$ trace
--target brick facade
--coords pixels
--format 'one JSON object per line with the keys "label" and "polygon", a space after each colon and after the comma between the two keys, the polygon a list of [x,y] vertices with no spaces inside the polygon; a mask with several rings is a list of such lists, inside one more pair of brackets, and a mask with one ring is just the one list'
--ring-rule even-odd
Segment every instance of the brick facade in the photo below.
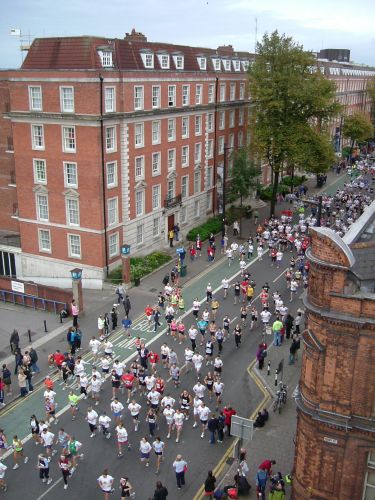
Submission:
{"label": "brick facade", "polygon": [[305,300],[306,312],[306,329],[303,333],[304,348],[299,393],[296,400],[298,413],[293,490],[294,500],[321,499],[360,500],[363,493],[368,455],[375,447],[375,428],[374,424],[375,406],[375,378],[373,368],[375,361],[375,294],[361,293],[360,285],[354,271],[355,260],[351,248],[329,229],[315,227],[312,231],[312,243],[308,254],[311,263],[308,292]]}

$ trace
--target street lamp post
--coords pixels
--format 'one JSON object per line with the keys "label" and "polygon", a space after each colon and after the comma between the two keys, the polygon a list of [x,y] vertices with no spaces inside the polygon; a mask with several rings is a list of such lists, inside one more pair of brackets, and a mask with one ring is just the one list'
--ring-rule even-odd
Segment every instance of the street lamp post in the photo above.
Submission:
{"label": "street lamp post", "polygon": [[83,310],[83,302],[82,279],[82,269],[80,268],[75,268],[70,271],[72,280],[72,287],[73,299],[74,299],[79,311],[82,312]]}
{"label": "street lamp post", "polygon": [[224,153],[223,172],[222,187],[223,185],[222,203],[223,207],[222,212],[222,238],[224,238],[226,231],[225,227],[226,225],[226,182],[227,160],[227,150],[229,149],[226,144],[225,142],[224,145]]}

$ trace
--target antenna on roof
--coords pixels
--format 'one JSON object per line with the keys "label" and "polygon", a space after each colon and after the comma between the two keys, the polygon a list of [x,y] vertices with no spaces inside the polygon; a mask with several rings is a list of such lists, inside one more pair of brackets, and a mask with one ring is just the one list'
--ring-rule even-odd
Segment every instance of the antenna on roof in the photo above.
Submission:
{"label": "antenna on roof", "polygon": [[10,31],[10,35],[19,37],[19,41],[20,47],[19,47],[21,54],[21,62],[22,64],[24,59],[24,55],[23,53],[28,51],[30,48],[33,36],[29,34],[27,35],[23,35],[20,28],[12,28]]}
{"label": "antenna on roof", "polygon": [[258,24],[257,17],[255,17],[255,31],[254,48],[254,53],[256,53],[257,49],[257,32]]}

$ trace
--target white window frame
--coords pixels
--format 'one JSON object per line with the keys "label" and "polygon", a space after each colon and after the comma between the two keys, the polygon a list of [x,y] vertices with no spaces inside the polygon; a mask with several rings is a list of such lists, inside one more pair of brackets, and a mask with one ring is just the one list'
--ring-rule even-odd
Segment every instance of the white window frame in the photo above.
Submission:
{"label": "white window frame", "polygon": [[176,69],[183,70],[184,68],[184,56],[182,55],[174,55],[173,57]]}
{"label": "white window frame", "polygon": [[224,70],[227,71],[231,71],[231,61],[230,59],[226,59],[222,62],[224,62]]}
{"label": "white window frame", "polygon": [[201,192],[201,170],[194,172],[194,194],[197,194]]}
{"label": "white window frame", "polygon": [[224,154],[224,146],[225,140],[224,136],[220,136],[218,139],[218,154],[220,155]]}
{"label": "white window frame", "polygon": [[[144,190],[143,189],[141,190],[136,190],[135,193],[135,213],[136,217],[140,216],[144,214],[145,206],[144,208],[145,202]],[[138,199],[138,196],[140,196],[140,199]]]}
{"label": "white window frame", "polygon": [[182,138],[184,138],[182,139],[189,138],[189,120],[190,120],[189,116],[184,116],[186,117],[182,117],[182,130],[181,128]]}
{"label": "white window frame", "polygon": [[107,223],[108,227],[114,226],[114,225],[118,223],[119,216],[118,203],[118,197],[114,197],[107,200]]}
{"label": "white window frame", "polygon": [[176,119],[174,118],[169,118],[167,124],[167,134],[168,142],[171,142],[176,140]]}
{"label": "white window frame", "polygon": [[[106,180],[107,188],[110,189],[116,187],[117,187],[118,183],[117,166],[117,161],[111,161],[106,163]],[[109,166],[112,166],[110,165],[114,165],[113,172],[109,172]],[[113,181],[111,182],[110,183],[109,178],[111,175],[111,178],[113,174]]]}
{"label": "white window frame", "polygon": [[243,147],[244,143],[243,145],[243,133],[241,129],[238,133],[238,148]]}
{"label": "white window frame", "polygon": [[[46,229],[38,228],[38,237],[39,251],[45,253],[52,253],[51,237],[51,233],[49,229]],[[48,240],[49,244],[48,247],[44,246],[43,245],[43,233],[47,235],[48,235]]]}
{"label": "white window frame", "polygon": [[161,93],[161,87],[159,86],[154,86],[156,85],[152,86],[152,107],[153,109],[157,109],[160,108],[161,102],[161,97],[160,99]]}
{"label": "white window frame", "polygon": [[[139,122],[134,124],[134,142],[135,148],[140,148],[144,147],[144,122]],[[139,136],[141,140],[137,142],[137,136]],[[141,132],[137,133],[137,127],[139,127],[140,131]]]}
{"label": "white window frame", "polygon": [[[231,133],[229,136],[229,148],[232,148],[230,149],[234,148],[234,133]],[[231,159],[233,159],[232,157]]]}
{"label": "white window frame", "polygon": [[196,84],[195,91],[195,104],[198,105],[202,104],[203,90],[203,85],[201,84]]}
{"label": "white window frame", "polygon": [[[29,95],[29,109],[32,111],[42,111],[43,109],[42,91],[42,87],[39,85],[32,85],[28,87]],[[37,88],[39,92],[39,96],[35,97],[33,95],[34,90],[37,90]],[[40,101],[40,105],[35,105],[35,101]]]}
{"label": "white window frame", "polygon": [[224,130],[225,128],[225,111],[220,111],[219,114],[219,130]]}
{"label": "white window frame", "polygon": [[194,163],[196,164],[200,164],[202,160],[202,143],[198,142],[200,143],[195,143],[194,150]]}
{"label": "white window frame", "polygon": [[[77,147],[76,140],[76,130],[74,125],[69,125],[71,126],[63,126],[61,127],[62,133],[62,146],[63,152],[68,153],[76,153],[76,145]],[[70,141],[70,139],[66,134],[67,129],[73,130],[74,143],[74,147],[66,147],[68,143],[66,141]]]}
{"label": "white window frame", "polygon": [[176,149],[174,148],[172,149],[168,149],[167,155],[168,169],[169,171],[177,169],[176,168]]}
{"label": "white window frame", "polygon": [[[78,172],[77,163],[75,162],[69,162],[65,161],[63,162],[64,176],[64,186],[67,187],[74,188],[78,188]],[[72,166],[71,165],[75,167],[75,181],[77,182],[69,182],[69,178],[70,174],[68,171],[68,166]]]}
{"label": "white window frame", "polygon": [[158,54],[159,64],[161,69],[170,69],[170,58],[169,54]]}
{"label": "white window frame", "polygon": [[161,185],[159,184],[157,185],[153,185],[152,188],[152,210],[156,210],[160,209],[161,205]]}
{"label": "white window frame", "polygon": [[183,85],[182,88],[182,106],[189,106],[190,102],[190,85]]}
{"label": "white window frame", "polygon": [[136,226],[136,244],[138,245],[142,245],[144,241],[144,225],[145,224],[141,223]]}
{"label": "white window frame", "polygon": [[197,59],[197,60],[199,67],[200,70],[206,70],[207,68],[207,61],[206,57],[202,56],[199,56]]}
{"label": "white window frame", "polygon": [[[31,127],[31,135],[32,149],[35,150],[44,150],[45,148],[44,130],[44,126],[41,124],[32,124]],[[41,138],[41,145],[37,144],[35,140],[36,137]],[[41,135],[37,134],[36,136],[35,131],[40,128],[41,132]]]}
{"label": "white window frame", "polygon": [[134,88],[134,110],[136,111],[145,109],[144,108],[144,86],[135,85]]}
{"label": "white window frame", "polygon": [[221,102],[225,102],[226,100],[226,85],[225,83],[221,83],[219,89],[219,101]]}
{"label": "white window frame", "polygon": [[181,208],[180,215],[180,221],[183,225],[184,224],[187,222],[187,207],[183,205]]}
{"label": "white window frame", "polygon": [[153,145],[160,144],[161,140],[161,121],[159,120],[154,120],[156,121],[152,121],[152,143]]}
{"label": "white window frame", "polygon": [[213,186],[213,168],[212,166],[208,166],[207,169],[207,189],[211,189]]}
{"label": "white window frame", "polygon": [[161,230],[160,225],[160,217],[154,217],[153,222],[153,238],[158,238],[160,235]]}
{"label": "white window frame", "polygon": [[235,124],[235,110],[231,109],[233,110],[230,110],[229,115],[229,128],[234,128]]}
{"label": "white window frame", "polygon": [[[105,138],[106,152],[109,153],[116,152],[117,148],[117,139],[116,128],[115,124],[114,126],[110,125],[112,126],[106,126],[105,129]],[[113,131],[110,137],[107,133],[111,131]]]}
{"label": "white window frame", "polygon": [[208,192],[206,193],[207,199],[206,197],[207,201],[206,210],[209,211],[213,210],[212,209],[212,192]]}
{"label": "white window frame", "polygon": [[[115,232],[108,235],[108,247],[109,257],[112,258],[118,256],[120,252],[119,245],[119,232]],[[116,248],[115,249],[115,250],[112,249]]]}
{"label": "white window frame", "polygon": [[221,59],[219,58],[214,58],[213,60],[214,70],[216,71],[220,71],[221,69]]}
{"label": "white window frame", "polygon": [[239,98],[240,100],[244,100],[245,96],[245,84],[244,82],[240,82],[239,91]]}
{"label": "white window frame", "polygon": [[194,218],[198,218],[200,215],[200,200],[195,200],[194,203]]}
{"label": "white window frame", "polygon": [[241,69],[241,65],[239,60],[234,60],[233,63],[234,63],[234,67],[235,71],[240,71]]}
{"label": "white window frame", "polygon": [[102,66],[105,67],[112,67],[113,65],[113,55],[111,51],[100,51],[99,53],[101,61]]}
{"label": "white window frame", "polygon": [[[60,109],[62,113],[74,113],[75,108],[74,95],[74,87],[72,86],[60,86]],[[66,99],[64,95],[64,91],[67,91],[65,90],[71,91],[71,106],[66,107]]]}
{"label": "white window frame", "polygon": [[[37,220],[43,222],[48,222],[49,220],[49,203],[48,194],[46,193],[36,193],[36,206]],[[41,216],[41,209],[42,205],[46,210],[46,217]],[[46,204],[40,204],[40,201],[42,197],[46,200]]]}
{"label": "white window frame", "polygon": [[[66,197],[65,200],[66,217],[66,221],[68,226],[79,227],[80,225],[80,214],[79,199],[75,197]],[[71,210],[71,206],[70,204],[71,202],[76,205],[76,209],[73,211]],[[73,218],[72,216],[74,212],[75,216]]]}
{"label": "white window frame", "polygon": [[167,199],[169,200],[174,198],[175,196],[175,180],[173,179],[167,181]]}
{"label": "white window frame", "polygon": [[[37,184],[43,184],[43,185],[47,184],[47,169],[46,160],[44,159],[35,158],[33,161],[34,183]],[[42,167],[42,169],[38,169],[38,165]],[[38,175],[42,172],[42,176]]]}
{"label": "white window frame", "polygon": [[[156,176],[160,175],[161,171],[161,152],[153,152],[152,155],[152,176]],[[154,169],[154,166],[157,165],[157,169]],[[156,163],[155,160],[157,157],[158,161]]]}
{"label": "white window frame", "polygon": [[214,103],[215,99],[215,84],[211,83],[213,84],[209,84],[208,89],[208,103]]}
{"label": "white window frame", "polygon": [[[69,257],[79,259],[83,258],[82,257],[81,235],[70,233],[67,234],[68,246],[68,253]],[[73,251],[72,238],[77,239],[79,243],[79,253],[73,253]]]}
{"label": "white window frame", "polygon": [[212,113],[208,113],[207,116],[207,132],[210,133],[214,132],[214,114]]}
{"label": "white window frame", "polygon": [[138,180],[143,180],[145,177],[145,157],[143,156],[136,156],[134,160],[134,167],[135,179]]}
{"label": "white window frame", "polygon": [[183,145],[181,149],[181,166],[184,168],[189,166],[189,145]]}
{"label": "white window frame", "polygon": [[239,110],[239,117],[238,124],[239,126],[243,126],[244,122],[244,109],[242,108],[240,109]]}
{"label": "white window frame", "polygon": [[154,67],[154,54],[150,52],[145,52],[147,53],[142,53],[141,55],[144,65],[145,68],[148,69],[153,69]]}
{"label": "white window frame", "polygon": [[176,85],[168,85],[168,107],[175,107],[176,105]]}
{"label": "white window frame", "polygon": [[207,159],[209,159],[213,158],[213,145],[214,141],[213,139],[209,139],[208,141],[207,139],[207,151],[206,155]]}
{"label": "white window frame", "polygon": [[202,115],[195,115],[195,136],[199,136],[202,135]]}
{"label": "white window frame", "polygon": [[230,85],[230,101],[234,101],[236,96],[236,84],[235,82],[231,82]]}
{"label": "white window frame", "polygon": [[104,104],[105,112],[107,113],[111,113],[116,111],[116,87],[110,86],[106,86],[104,89]]}
{"label": "white window frame", "polygon": [[181,195],[182,199],[188,198],[189,196],[189,175],[185,175],[181,177]]}

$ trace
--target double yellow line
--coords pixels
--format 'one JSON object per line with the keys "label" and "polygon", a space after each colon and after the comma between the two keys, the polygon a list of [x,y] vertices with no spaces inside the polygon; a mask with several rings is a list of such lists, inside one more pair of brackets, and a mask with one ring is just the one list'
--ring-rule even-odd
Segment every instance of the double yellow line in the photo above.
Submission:
{"label": "double yellow line", "polygon": [[[261,408],[268,404],[271,399],[270,393],[268,391],[263,385],[261,380],[256,375],[253,371],[253,369],[256,363],[256,358],[247,366],[247,372],[249,376],[256,384],[263,395],[263,399],[258,405],[249,418],[253,421]],[[219,477],[223,470],[228,457],[232,455],[233,451],[236,446],[238,442],[238,438],[236,438],[226,451],[223,456],[215,467],[213,471],[215,477]],[[203,484],[193,498],[193,500],[202,500],[204,497],[204,486]]]}

